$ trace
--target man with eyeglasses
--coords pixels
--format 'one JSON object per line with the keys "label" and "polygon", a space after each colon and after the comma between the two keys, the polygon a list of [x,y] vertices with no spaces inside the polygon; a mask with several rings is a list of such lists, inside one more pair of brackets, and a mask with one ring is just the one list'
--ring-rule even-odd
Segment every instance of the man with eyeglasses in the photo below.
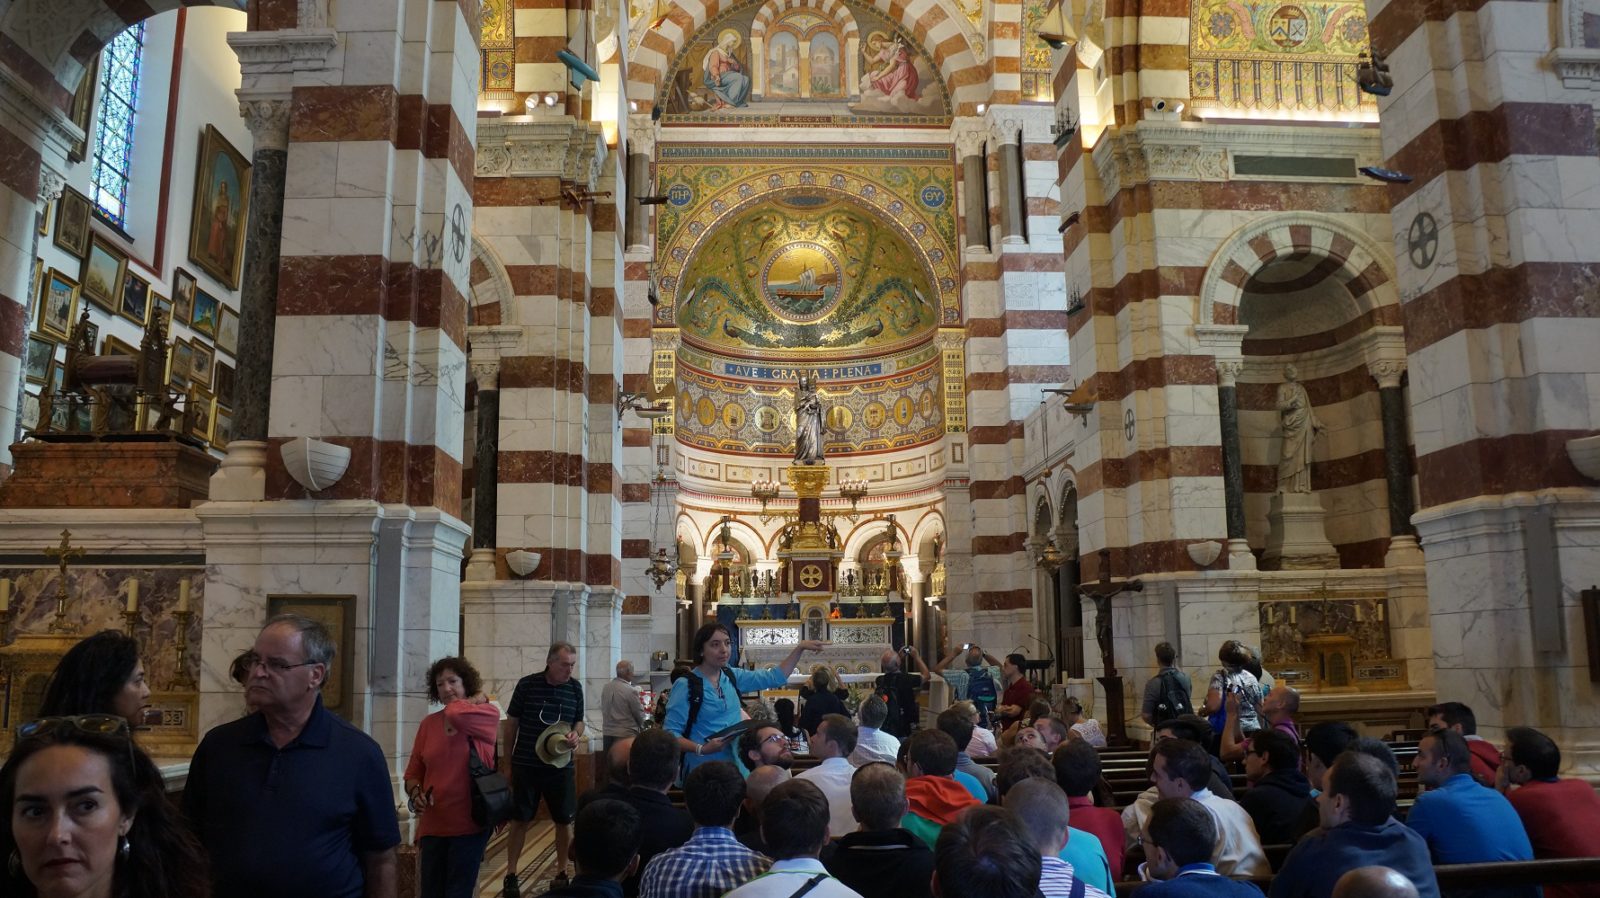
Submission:
{"label": "man with eyeglasses", "polygon": [[749,728],[740,737],[738,744],[739,758],[742,766],[740,772],[746,775],[751,771],[762,766],[771,766],[786,770],[790,769],[795,758],[789,747],[788,740],[775,725],[766,724]]}
{"label": "man with eyeglasses", "polygon": [[209,855],[215,894],[241,898],[311,895],[329,898],[392,898],[396,892],[396,849],[400,838],[388,766],[376,741],[325,708],[320,695],[335,654],[334,640],[323,624],[299,615],[278,615],[267,622],[248,657],[247,695],[256,712],[210,730],[195,751],[183,797],[185,811]]}

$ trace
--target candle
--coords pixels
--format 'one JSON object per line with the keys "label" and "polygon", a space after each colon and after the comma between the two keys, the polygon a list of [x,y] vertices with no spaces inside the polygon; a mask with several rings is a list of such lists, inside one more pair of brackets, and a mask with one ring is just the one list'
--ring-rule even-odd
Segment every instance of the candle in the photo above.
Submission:
{"label": "candle", "polygon": [[188,612],[190,601],[190,582],[186,579],[179,581],[179,589],[177,609],[178,612]]}
{"label": "candle", "polygon": [[0,579],[0,612],[4,612],[9,610],[11,586],[11,581],[8,579]]}
{"label": "candle", "polygon": [[126,613],[132,613],[136,612],[138,607],[139,583],[137,579],[129,580]]}
{"label": "candle", "polygon": [[1354,603],[1355,621],[1359,623],[1364,621],[1364,604],[1360,602]]}
{"label": "candle", "polygon": [[1289,621],[1291,625],[1297,624],[1297,608],[1291,605],[1289,612]]}

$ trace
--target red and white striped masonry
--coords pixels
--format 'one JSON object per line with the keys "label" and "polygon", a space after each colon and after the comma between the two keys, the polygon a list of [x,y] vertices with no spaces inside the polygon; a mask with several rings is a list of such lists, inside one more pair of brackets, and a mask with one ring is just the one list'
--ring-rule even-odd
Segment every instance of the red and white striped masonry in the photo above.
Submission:
{"label": "red and white striped masonry", "polygon": [[[434,0],[420,6],[386,0],[340,6],[332,23],[346,37],[343,84],[295,87],[292,103],[269,439],[274,444],[305,435],[352,448],[352,460],[344,478],[317,498],[359,498],[460,512],[465,378],[466,289],[470,276],[474,150],[475,19],[458,0]],[[268,498],[295,498],[306,494],[283,470],[278,452],[269,452]]]}
{"label": "red and white striped masonry", "polygon": [[[1568,459],[1564,443],[1600,428],[1600,256],[1600,172],[1592,95],[1564,89],[1550,62],[1553,36],[1566,34],[1563,5],[1469,0],[1459,3],[1375,2],[1369,6],[1373,47],[1387,54],[1396,83],[1392,95],[1379,101],[1386,164],[1414,177],[1412,183],[1390,187],[1397,241],[1423,213],[1434,217],[1439,238],[1436,261],[1421,270],[1399,253],[1398,279],[1404,310],[1422,509],[1476,497],[1587,484]],[[1472,41],[1454,41],[1454,34],[1473,34]],[[1522,347],[1508,356],[1500,348]]]}

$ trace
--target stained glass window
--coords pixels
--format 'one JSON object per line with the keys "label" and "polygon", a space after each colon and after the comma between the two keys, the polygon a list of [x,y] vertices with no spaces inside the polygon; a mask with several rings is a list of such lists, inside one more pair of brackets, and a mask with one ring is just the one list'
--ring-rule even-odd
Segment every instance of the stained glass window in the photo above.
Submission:
{"label": "stained glass window", "polygon": [[104,49],[101,59],[100,89],[92,162],[92,200],[99,213],[119,226],[125,226],[127,193],[132,160],[135,123],[139,92],[139,79],[145,35],[144,23],[140,23],[120,33]]}

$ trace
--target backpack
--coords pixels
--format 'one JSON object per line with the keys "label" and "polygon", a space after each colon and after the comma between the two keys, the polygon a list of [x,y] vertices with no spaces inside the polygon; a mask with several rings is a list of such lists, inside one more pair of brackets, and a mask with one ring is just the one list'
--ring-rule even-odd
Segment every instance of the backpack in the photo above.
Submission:
{"label": "backpack", "polygon": [[985,703],[992,706],[997,699],[997,688],[993,678],[988,668],[984,666],[968,668],[968,685],[967,694],[969,699],[976,703]]}
{"label": "backpack", "polygon": [[[705,682],[702,678],[691,673],[687,678],[688,682],[688,713],[686,723],[681,735],[685,738],[691,738],[690,733],[697,720],[704,697]],[[736,676],[730,667],[724,666],[721,670],[722,675],[728,680],[737,697],[739,691]]]}
{"label": "backpack", "polygon": [[1192,712],[1191,698],[1184,689],[1175,669],[1169,668],[1163,670],[1157,675],[1160,682],[1156,706],[1152,716],[1153,721],[1157,725],[1167,720]]}

